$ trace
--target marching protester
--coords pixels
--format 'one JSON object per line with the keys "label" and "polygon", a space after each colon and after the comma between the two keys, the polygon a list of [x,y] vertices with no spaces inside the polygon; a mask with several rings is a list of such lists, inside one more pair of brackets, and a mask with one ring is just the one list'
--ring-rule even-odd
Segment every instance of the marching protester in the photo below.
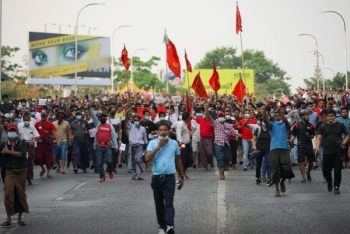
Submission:
{"label": "marching protester", "polygon": [[19,138],[17,124],[12,123],[7,126],[8,134],[8,141],[0,143],[0,156],[4,164],[5,174],[5,184],[4,189],[5,195],[4,200],[7,217],[5,221],[0,225],[3,227],[10,227],[12,224],[11,216],[12,216],[18,213],[17,222],[19,226],[25,226],[26,224],[22,219],[22,213],[29,213],[29,210],[27,201],[27,197],[25,193],[25,189],[27,177],[26,169],[27,167],[27,161],[26,157],[27,151],[27,144],[26,140]]}
{"label": "marching protester", "polygon": [[93,110],[89,104],[90,113],[94,124],[97,130],[96,130],[94,146],[95,146],[96,162],[95,166],[99,171],[100,178],[99,182],[105,182],[106,176],[105,178],[104,161],[107,165],[107,170],[109,174],[109,180],[114,178],[112,161],[112,150],[118,152],[117,137],[114,127],[109,123],[107,123],[107,115],[103,113],[99,114],[99,118],[95,115]]}
{"label": "marching protester", "polygon": [[[156,210],[156,214],[159,227],[159,234],[165,234],[163,233],[174,234],[174,226],[175,210],[174,205],[175,185],[180,190],[184,184],[184,174],[178,144],[176,141],[169,138],[169,134],[170,126],[164,122],[158,123],[158,138],[151,140],[147,147],[147,152],[145,156],[146,162],[152,161],[153,166],[152,171],[152,181],[151,186],[153,190],[153,193]],[[175,174],[177,169],[178,173],[178,183],[176,184]]]}
{"label": "marching protester", "polygon": [[33,169],[35,156],[36,147],[36,143],[40,136],[37,130],[33,124],[30,120],[30,114],[26,112],[23,116],[23,122],[19,123],[18,126],[18,131],[19,137],[21,140],[25,140],[27,143],[27,151],[28,155],[27,162],[27,175],[28,185],[32,185],[32,183],[34,176],[34,167]]}
{"label": "marching protester", "polygon": [[[349,136],[346,127],[341,123],[336,121],[336,112],[333,110],[327,110],[326,115],[326,122],[321,125],[318,129],[317,135],[316,152],[319,152],[320,147],[322,141],[323,155],[323,169],[324,173],[327,183],[327,188],[329,192],[332,192],[334,185],[334,194],[340,194],[340,187],[342,176],[342,162],[347,155],[346,152],[346,146],[349,141]],[[332,176],[332,171],[334,168],[334,182]]]}

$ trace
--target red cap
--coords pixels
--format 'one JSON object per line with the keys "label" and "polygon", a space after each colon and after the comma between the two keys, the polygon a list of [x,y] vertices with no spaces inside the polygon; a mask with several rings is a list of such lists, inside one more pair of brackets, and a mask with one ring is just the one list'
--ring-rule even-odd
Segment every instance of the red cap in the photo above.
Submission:
{"label": "red cap", "polygon": [[225,113],[223,111],[219,111],[218,114],[218,116],[225,116]]}
{"label": "red cap", "polygon": [[17,125],[13,123],[9,124],[7,127],[7,131],[16,130],[17,132],[18,128]]}

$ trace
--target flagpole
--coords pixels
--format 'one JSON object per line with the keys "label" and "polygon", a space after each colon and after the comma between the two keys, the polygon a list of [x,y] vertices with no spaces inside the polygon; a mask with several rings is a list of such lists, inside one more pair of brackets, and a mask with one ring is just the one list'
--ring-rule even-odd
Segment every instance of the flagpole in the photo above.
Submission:
{"label": "flagpole", "polygon": [[242,67],[242,69],[243,77],[245,85],[246,90],[247,92],[247,85],[245,77],[245,73],[244,60],[244,54],[243,45],[242,34],[240,31],[240,37],[241,51],[242,55],[241,53]]}
{"label": "flagpole", "polygon": [[190,91],[189,80],[189,74],[187,69],[186,68],[187,81],[188,87],[188,91],[190,95]]}
{"label": "flagpole", "polygon": [[[167,57],[167,42],[168,41],[164,41],[166,47],[164,48],[166,48],[165,55],[166,55],[165,60],[165,77],[167,86],[166,89],[167,93],[169,93],[169,87],[168,72]],[[166,29],[164,31],[164,36],[165,34],[166,38],[163,38],[167,40],[168,38],[167,39]]]}

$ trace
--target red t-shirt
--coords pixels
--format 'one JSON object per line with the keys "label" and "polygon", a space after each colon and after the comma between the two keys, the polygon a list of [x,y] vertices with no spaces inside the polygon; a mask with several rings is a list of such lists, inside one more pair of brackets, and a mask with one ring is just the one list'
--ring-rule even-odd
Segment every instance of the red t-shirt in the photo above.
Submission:
{"label": "red t-shirt", "polygon": [[212,138],[214,135],[214,129],[212,124],[210,120],[206,120],[205,118],[197,117],[196,120],[197,123],[200,124],[200,136],[206,138]]}
{"label": "red t-shirt", "polygon": [[40,121],[36,123],[35,122],[35,126],[40,136],[39,138],[41,139],[45,139],[46,136],[51,136],[53,132],[55,132],[57,130],[55,126],[50,122],[49,121],[45,121],[45,122]]}
{"label": "red t-shirt", "polygon": [[[251,129],[248,127],[242,125],[245,123],[246,119],[242,119],[238,122],[240,123],[238,124],[242,126],[241,131],[241,138],[244,140],[250,140],[254,137],[253,136]],[[257,124],[257,123],[256,119],[250,119],[248,122],[248,124]]]}
{"label": "red t-shirt", "polygon": [[102,147],[106,148],[110,148],[109,142],[110,144],[111,140],[111,125],[109,124],[100,124],[100,126],[98,128],[96,135],[96,145]]}

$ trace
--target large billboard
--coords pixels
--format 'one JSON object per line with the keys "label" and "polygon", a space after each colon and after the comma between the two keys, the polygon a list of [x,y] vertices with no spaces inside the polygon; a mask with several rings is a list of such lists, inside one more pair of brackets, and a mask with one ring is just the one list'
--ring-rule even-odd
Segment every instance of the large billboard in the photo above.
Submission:
{"label": "large billboard", "polygon": [[[242,79],[246,85],[248,93],[254,93],[254,69],[244,69],[244,75],[242,69],[218,69],[219,77],[221,88],[218,92],[220,94],[230,94],[237,83],[240,77],[240,72],[242,75]],[[203,83],[208,93],[213,92],[209,84],[209,80],[212,75],[213,71],[212,69],[199,69],[197,70],[193,70],[192,73],[188,73],[188,78],[186,73],[184,69],[181,73],[181,77],[176,77],[169,69],[167,72],[164,70],[159,70],[158,75],[161,81],[165,82],[169,79],[169,83],[175,86],[175,87],[179,87],[188,88],[188,84],[190,87],[195,77],[199,71]]]}
{"label": "large billboard", "polygon": [[[75,77],[75,35],[33,32],[29,32],[29,73],[32,78],[38,77],[42,78],[59,77]],[[76,66],[77,66],[78,77],[83,77],[90,78],[94,77],[103,78],[110,78],[111,74],[111,70],[110,66],[111,62],[110,49],[110,38],[106,37],[78,35],[77,58]]]}

